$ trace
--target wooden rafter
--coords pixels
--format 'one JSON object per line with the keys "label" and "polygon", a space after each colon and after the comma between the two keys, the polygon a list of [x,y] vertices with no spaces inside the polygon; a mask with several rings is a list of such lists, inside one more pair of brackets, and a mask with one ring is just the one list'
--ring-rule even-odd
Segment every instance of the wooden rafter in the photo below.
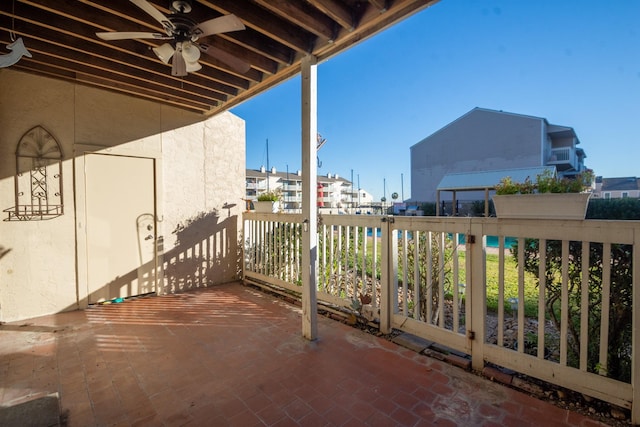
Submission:
{"label": "wooden rafter", "polygon": [[[229,14],[235,14],[246,26],[245,30],[214,35],[198,40],[250,65],[249,71],[240,72],[219,59],[203,54],[200,60],[203,69],[183,77],[171,77],[171,67],[158,59],[151,49],[166,42],[162,40],[127,40],[107,41],[97,38],[95,32],[108,31],[164,32],[160,24],[128,0],[80,0],[72,1],[50,0],[14,0],[0,2],[0,49],[6,51],[5,46],[10,43],[9,33],[22,37],[33,58],[23,58],[12,67],[19,70],[123,93],[205,114],[214,114],[229,108],[299,73],[301,59],[310,53],[322,60],[338,53],[363,39],[432,4],[438,0],[193,0],[193,9],[188,16],[196,23]],[[163,14],[170,15],[169,0],[148,0]]]}

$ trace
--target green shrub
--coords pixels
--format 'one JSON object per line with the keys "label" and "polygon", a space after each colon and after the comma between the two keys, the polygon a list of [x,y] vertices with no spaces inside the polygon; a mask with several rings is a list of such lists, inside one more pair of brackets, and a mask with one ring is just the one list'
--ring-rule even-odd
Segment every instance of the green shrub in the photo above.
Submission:
{"label": "green shrub", "polygon": [[590,199],[586,216],[587,219],[599,219],[622,220],[640,220],[640,199],[630,198],[623,198],[619,199]]}

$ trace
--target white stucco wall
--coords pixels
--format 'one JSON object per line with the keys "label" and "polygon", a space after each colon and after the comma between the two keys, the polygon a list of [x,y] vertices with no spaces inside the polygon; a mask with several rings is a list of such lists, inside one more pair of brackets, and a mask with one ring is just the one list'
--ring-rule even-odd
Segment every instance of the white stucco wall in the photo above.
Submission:
{"label": "white stucco wall", "polygon": [[[237,251],[237,247],[227,247],[237,242],[245,177],[245,146],[244,121],[227,112],[210,118],[139,99],[19,72],[7,68],[0,71],[0,211],[14,206],[15,147],[25,132],[36,126],[42,126],[59,141],[64,156],[63,167],[64,215],[45,221],[0,221],[0,321],[12,321],[82,307],[85,290],[79,288],[78,268],[82,270],[82,253],[76,251],[82,228],[82,200],[75,200],[81,196],[82,172],[73,158],[80,159],[85,151],[127,151],[156,159],[159,167],[156,194],[161,223],[157,224],[158,234],[165,238],[164,252],[175,247],[174,229],[196,215],[217,209],[219,214],[214,233],[225,235],[225,254]],[[227,256],[225,268],[209,268],[207,285],[233,279],[236,266],[231,267]],[[207,259],[215,263],[215,253]],[[234,207],[223,209],[225,203]]]}

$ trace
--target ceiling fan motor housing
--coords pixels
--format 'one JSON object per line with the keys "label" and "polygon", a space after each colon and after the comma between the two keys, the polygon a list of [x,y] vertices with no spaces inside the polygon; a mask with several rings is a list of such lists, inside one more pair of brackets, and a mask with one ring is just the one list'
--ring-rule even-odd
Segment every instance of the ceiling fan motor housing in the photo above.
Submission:
{"label": "ceiling fan motor housing", "polygon": [[196,22],[184,15],[180,13],[181,14],[173,14],[169,16],[169,19],[174,26],[174,29],[172,30],[172,34],[175,38],[176,42],[192,41],[196,41],[200,35],[196,32],[192,32],[192,30],[197,24]]}
{"label": "ceiling fan motor housing", "polygon": [[190,0],[176,0],[171,2],[171,8],[174,12],[181,13],[189,13],[192,9],[192,5]]}

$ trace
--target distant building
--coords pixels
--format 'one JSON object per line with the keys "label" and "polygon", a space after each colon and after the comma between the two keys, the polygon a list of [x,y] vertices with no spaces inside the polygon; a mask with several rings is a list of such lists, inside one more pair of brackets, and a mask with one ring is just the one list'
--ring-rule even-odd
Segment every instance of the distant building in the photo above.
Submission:
{"label": "distant building", "polygon": [[640,198],[640,178],[633,177],[604,178],[599,175],[596,179],[595,189],[592,196],[594,198],[608,199],[623,198]]}
{"label": "distant building", "polygon": [[[459,180],[461,174],[474,174],[490,171],[503,171],[508,175],[510,170],[520,170],[528,168],[553,167],[560,176],[572,176],[584,170],[585,152],[577,146],[580,142],[573,128],[551,124],[543,118],[479,108],[475,108],[411,147],[411,175],[412,201],[423,202],[433,202],[437,200],[437,190],[442,181],[450,181],[446,176],[455,174]],[[480,194],[466,194],[470,200],[485,198]],[[530,178],[535,181],[535,175]]]}
{"label": "distant building", "polygon": [[[279,191],[282,195],[283,211],[288,212],[299,212],[302,208],[302,174],[300,170],[289,172],[278,172],[275,168],[267,169],[263,167],[258,170],[246,169],[246,199],[248,204],[257,200],[258,196],[268,191]],[[318,175],[317,201],[318,207],[322,212],[337,214],[342,213],[356,213],[361,207],[372,206],[373,198],[370,193],[365,190],[356,188],[352,182],[341,177],[337,174]]]}

